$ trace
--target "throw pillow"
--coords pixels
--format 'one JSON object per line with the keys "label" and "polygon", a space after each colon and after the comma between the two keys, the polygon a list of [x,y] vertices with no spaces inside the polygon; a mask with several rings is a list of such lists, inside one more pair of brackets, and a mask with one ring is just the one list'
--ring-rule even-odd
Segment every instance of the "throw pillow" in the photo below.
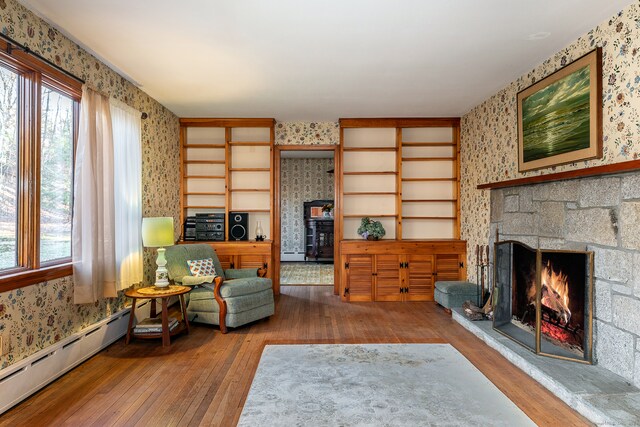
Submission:
{"label": "throw pillow", "polygon": [[208,259],[192,260],[187,260],[187,263],[192,276],[200,277],[201,276],[217,276],[213,262],[213,258],[206,258]]}

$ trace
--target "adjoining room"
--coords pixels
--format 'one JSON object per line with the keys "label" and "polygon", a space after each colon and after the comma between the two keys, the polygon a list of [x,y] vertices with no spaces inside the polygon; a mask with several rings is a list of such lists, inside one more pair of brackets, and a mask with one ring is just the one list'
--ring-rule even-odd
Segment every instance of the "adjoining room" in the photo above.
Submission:
{"label": "adjoining room", "polygon": [[287,150],[283,145],[280,149],[280,184],[281,224],[280,281],[281,285],[334,285],[334,199],[335,193],[334,150]]}

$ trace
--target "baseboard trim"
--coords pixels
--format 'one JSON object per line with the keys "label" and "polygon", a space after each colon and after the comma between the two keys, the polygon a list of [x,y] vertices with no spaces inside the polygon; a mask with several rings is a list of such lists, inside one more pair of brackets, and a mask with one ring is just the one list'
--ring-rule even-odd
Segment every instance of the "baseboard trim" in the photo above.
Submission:
{"label": "baseboard trim", "polygon": [[[0,370],[0,415],[6,411],[116,341],[126,334],[129,318],[130,308],[126,308],[118,312],[4,369]],[[136,321],[141,320],[149,316],[150,300],[144,300],[136,307]]]}

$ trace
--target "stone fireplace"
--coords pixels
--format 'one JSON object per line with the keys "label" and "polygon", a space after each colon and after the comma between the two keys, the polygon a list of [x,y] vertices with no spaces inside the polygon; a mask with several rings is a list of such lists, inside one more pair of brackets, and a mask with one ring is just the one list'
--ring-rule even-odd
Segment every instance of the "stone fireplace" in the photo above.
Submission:
{"label": "stone fireplace", "polygon": [[[513,240],[527,245],[535,252],[538,248],[567,251],[593,251],[593,362],[623,377],[636,386],[640,386],[640,173],[632,172],[606,176],[574,179],[491,190],[491,243],[495,243],[496,231],[500,241]],[[558,309],[557,316],[562,320],[569,316],[566,310]],[[569,319],[574,317],[576,309],[568,308],[571,313]],[[557,265],[551,269],[558,273]],[[555,266],[557,260],[550,259]]]}
{"label": "stone fireplace", "polygon": [[495,244],[495,266],[494,311],[493,328],[536,353],[553,357],[587,363],[592,362],[592,300],[593,252],[552,250],[536,250],[516,241],[502,241]]}

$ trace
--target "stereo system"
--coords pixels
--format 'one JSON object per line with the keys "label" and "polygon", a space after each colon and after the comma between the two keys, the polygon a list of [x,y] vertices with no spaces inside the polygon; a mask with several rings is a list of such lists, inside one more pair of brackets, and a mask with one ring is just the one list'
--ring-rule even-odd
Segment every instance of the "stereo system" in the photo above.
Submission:
{"label": "stereo system", "polygon": [[229,220],[228,218],[229,226],[229,240],[235,240],[239,241],[244,240],[248,240],[248,213],[244,212],[229,212]]}
{"label": "stereo system", "polygon": [[225,241],[225,213],[197,213],[195,217],[187,217],[184,226],[184,240],[211,241]]}
{"label": "stereo system", "polygon": [[194,217],[187,217],[185,221],[184,226],[183,237],[185,241],[195,241],[196,239],[196,218]]}

